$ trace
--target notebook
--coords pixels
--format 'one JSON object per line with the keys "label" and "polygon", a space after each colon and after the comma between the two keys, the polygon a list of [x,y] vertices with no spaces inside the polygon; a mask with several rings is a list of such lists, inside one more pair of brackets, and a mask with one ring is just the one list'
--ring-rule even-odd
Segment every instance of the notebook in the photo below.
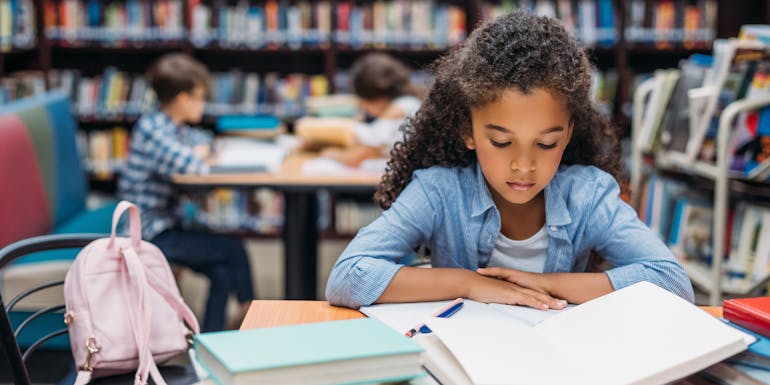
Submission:
{"label": "notebook", "polygon": [[426,369],[444,385],[551,384],[565,383],[586,384],[661,384],[687,376],[746,349],[748,343],[747,336],[675,295],[650,283],[640,282],[564,311],[540,312],[541,319],[522,320],[511,313],[504,317],[498,309],[487,306],[466,306],[450,318],[427,318],[426,323],[434,333],[416,336],[415,340],[426,348]]}
{"label": "notebook", "polygon": [[376,319],[363,318],[357,319],[237,331],[229,331],[199,334],[195,336],[194,348],[199,362],[210,374],[212,379],[219,385],[263,384],[302,385],[322,385],[401,381],[422,375],[422,349],[419,344],[394,331]]}
{"label": "notebook", "polygon": [[210,167],[212,173],[240,173],[273,172],[277,171],[280,167],[287,153],[286,148],[274,143],[247,138],[229,137],[231,138],[222,138],[217,141],[218,150],[216,163]]}

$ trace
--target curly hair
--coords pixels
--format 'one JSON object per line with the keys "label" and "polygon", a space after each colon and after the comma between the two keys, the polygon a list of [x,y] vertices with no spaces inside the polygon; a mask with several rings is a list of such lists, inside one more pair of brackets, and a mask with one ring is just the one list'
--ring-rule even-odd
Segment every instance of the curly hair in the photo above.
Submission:
{"label": "curly hair", "polygon": [[387,209],[410,181],[415,170],[436,165],[451,167],[466,167],[476,163],[475,152],[466,148],[464,139],[472,134],[471,109],[496,101],[505,90],[515,89],[526,94],[535,89],[545,89],[565,96],[573,125],[572,138],[562,157],[562,164],[577,164],[594,165],[613,175],[620,183],[625,177],[621,166],[618,132],[592,103],[591,92],[593,66],[584,50],[556,19],[535,16],[522,11],[515,11],[487,23],[475,30],[463,44],[436,61],[431,68],[435,75],[435,81],[428,94],[427,99],[415,116],[403,123],[404,139],[396,144],[390,153],[391,157],[374,199],[383,209]]}

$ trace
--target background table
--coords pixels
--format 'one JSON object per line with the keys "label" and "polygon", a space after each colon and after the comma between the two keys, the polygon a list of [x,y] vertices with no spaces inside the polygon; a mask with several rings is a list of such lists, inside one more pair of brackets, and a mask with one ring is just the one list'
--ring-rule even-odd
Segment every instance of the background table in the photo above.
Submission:
{"label": "background table", "polygon": [[318,210],[317,191],[324,190],[335,192],[374,193],[381,179],[379,174],[305,175],[302,171],[302,163],[317,156],[312,154],[296,153],[288,156],[284,161],[281,168],[276,173],[259,173],[237,174],[228,173],[203,175],[183,174],[173,176],[172,181],[183,189],[208,189],[216,187],[241,188],[269,187],[282,192],[284,196],[284,222],[282,234],[285,262],[285,299],[317,300],[317,280]]}

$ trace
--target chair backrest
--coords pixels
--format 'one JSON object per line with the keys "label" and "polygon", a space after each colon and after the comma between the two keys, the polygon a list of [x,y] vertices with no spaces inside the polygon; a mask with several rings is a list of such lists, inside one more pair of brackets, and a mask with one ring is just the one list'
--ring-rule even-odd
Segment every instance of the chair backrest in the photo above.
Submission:
{"label": "chair backrest", "polygon": [[[12,369],[15,383],[25,385],[31,383],[25,363],[30,354],[47,341],[51,339],[67,333],[67,329],[63,321],[63,297],[60,305],[55,305],[39,310],[18,325],[15,331],[10,322],[8,313],[17,303],[35,292],[62,284],[64,282],[60,281],[39,285],[26,290],[9,300],[6,304],[0,292],[0,347],[4,350]],[[80,248],[97,239],[105,237],[105,234],[63,234],[34,237],[13,243],[0,250],[0,271],[17,259],[25,255],[40,251],[67,248]],[[33,321],[48,314],[62,312],[62,324],[60,329],[52,331],[41,338],[22,352],[19,346],[17,337],[22,330]]]}
{"label": "chair backrest", "polygon": [[69,100],[64,92],[52,92],[0,106],[0,187],[0,213],[0,247],[22,239],[47,233],[52,228],[84,210],[87,191],[87,181],[84,167],[78,153],[76,142],[76,122],[71,112]]}

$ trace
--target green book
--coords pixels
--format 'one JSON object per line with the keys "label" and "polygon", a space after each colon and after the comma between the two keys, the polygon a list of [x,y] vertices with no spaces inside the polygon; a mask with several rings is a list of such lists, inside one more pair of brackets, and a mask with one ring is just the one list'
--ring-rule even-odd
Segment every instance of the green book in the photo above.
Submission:
{"label": "green book", "polygon": [[260,384],[307,385],[358,384],[407,380],[422,375],[422,346],[375,319],[358,319],[326,322],[239,331],[229,331],[199,334],[195,336],[194,348],[199,362],[210,374],[212,379],[220,385]]}

